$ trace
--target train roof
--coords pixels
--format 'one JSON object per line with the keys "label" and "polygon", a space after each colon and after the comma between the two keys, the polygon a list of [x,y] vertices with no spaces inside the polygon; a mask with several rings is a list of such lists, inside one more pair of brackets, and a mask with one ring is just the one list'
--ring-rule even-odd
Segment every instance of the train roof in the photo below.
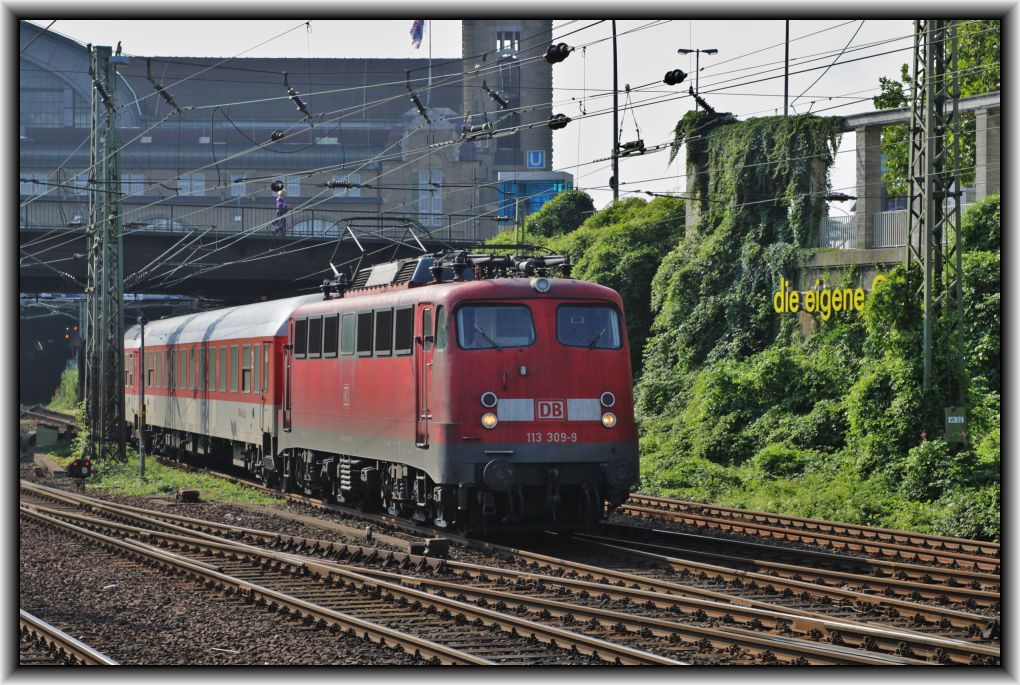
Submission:
{"label": "train roof", "polygon": [[[286,334],[289,317],[296,308],[304,304],[323,300],[321,295],[314,294],[225,308],[153,321],[146,323],[145,340],[147,345],[165,345],[188,344],[235,338],[272,337]],[[136,324],[125,331],[125,348],[140,347],[140,326]]]}

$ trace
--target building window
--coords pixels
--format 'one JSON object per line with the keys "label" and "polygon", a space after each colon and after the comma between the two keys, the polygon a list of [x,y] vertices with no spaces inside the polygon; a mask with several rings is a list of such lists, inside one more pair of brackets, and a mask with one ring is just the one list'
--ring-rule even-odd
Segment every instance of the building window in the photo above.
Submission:
{"label": "building window", "polygon": [[443,211],[443,189],[432,184],[443,184],[443,169],[420,169],[419,174],[419,195],[418,208],[422,224],[429,227],[438,227],[441,223],[441,215]]}
{"label": "building window", "polygon": [[144,194],[145,184],[144,175],[139,173],[123,173],[121,176],[121,190],[125,196],[132,196]]}
{"label": "building window", "polygon": [[[333,189],[333,197],[361,197],[361,188],[357,187],[345,188],[339,187]],[[361,184],[361,175],[358,173],[354,173],[333,180],[353,184]]]}
{"label": "building window", "polygon": [[20,92],[20,122],[27,127],[63,127],[65,93],[63,89],[23,88]]}
{"label": "building window", "polygon": [[246,184],[245,177],[241,175],[236,175],[231,178],[232,182],[230,188],[230,193],[231,197],[238,198],[246,196]]}
{"label": "building window", "polygon": [[204,173],[193,173],[183,175],[179,178],[178,185],[178,195],[188,197],[200,197],[204,196],[205,188],[205,177]]}
{"label": "building window", "polygon": [[289,197],[301,197],[301,191],[300,176],[288,175],[283,178],[286,187],[287,193]]}
{"label": "building window", "polygon": [[520,30],[501,30],[496,32],[496,51],[509,51],[518,52],[520,49]]}

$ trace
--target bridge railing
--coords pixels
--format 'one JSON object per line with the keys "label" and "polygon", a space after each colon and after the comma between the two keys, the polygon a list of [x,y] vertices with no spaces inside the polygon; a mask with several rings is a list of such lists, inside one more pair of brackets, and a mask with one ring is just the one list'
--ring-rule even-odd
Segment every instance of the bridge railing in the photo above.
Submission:
{"label": "bridge railing", "polygon": [[[466,242],[483,241],[508,228],[510,224],[494,215],[396,213],[330,209],[295,209],[286,213],[282,233],[273,207],[255,207],[242,205],[152,204],[123,203],[124,235],[152,233],[228,235],[242,233],[287,239],[302,238],[336,239],[350,226],[360,238],[414,241],[408,228],[422,240]],[[22,231],[84,231],[89,221],[87,202],[68,200],[40,200],[21,206],[20,225]]]}

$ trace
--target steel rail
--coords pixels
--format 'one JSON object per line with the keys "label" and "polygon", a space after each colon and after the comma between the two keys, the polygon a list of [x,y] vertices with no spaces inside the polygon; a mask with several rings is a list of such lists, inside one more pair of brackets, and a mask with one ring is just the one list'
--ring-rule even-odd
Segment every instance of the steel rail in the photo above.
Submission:
{"label": "steel rail", "polygon": [[[785,656],[795,662],[801,660],[811,663],[838,665],[925,665],[927,662],[895,655],[875,654],[836,645],[826,645],[806,640],[765,634],[734,628],[727,630],[682,624],[657,618],[653,618],[486,588],[465,585],[461,583],[408,576],[381,571],[365,570],[364,574],[444,596],[451,593],[460,600],[513,605],[574,622],[578,618],[597,621],[618,630],[622,628],[647,638],[652,636],[680,641],[684,638],[697,642],[707,640],[719,649],[738,647],[758,656],[763,656],[769,653]],[[328,563],[332,566],[340,566],[334,562]]]}
{"label": "steel rail", "polygon": [[[373,578],[345,567],[326,565],[321,562],[296,559],[294,555],[271,551],[246,544],[219,540],[204,533],[201,537],[154,531],[99,519],[91,519],[72,512],[54,512],[57,517],[71,518],[86,526],[115,529],[127,534],[140,536],[144,539],[171,541],[182,546],[209,550],[218,553],[261,558],[264,562],[289,565],[303,574],[310,574],[315,578],[328,578],[334,582],[340,581],[368,592],[413,602],[463,616],[467,622],[479,621],[487,627],[497,626],[508,633],[534,639],[556,647],[573,649],[614,663],[640,665],[685,665],[676,660],[598,639],[451,599],[441,597],[386,581]],[[206,573],[229,577],[206,565],[202,568]],[[48,517],[47,513],[36,510],[34,514]],[[307,607],[317,606],[306,602]],[[143,549],[151,550],[147,545]]]}
{"label": "steel rail", "polygon": [[883,597],[919,601],[923,600],[964,605],[972,609],[979,606],[988,608],[997,607],[1000,602],[1000,593],[996,592],[938,584],[925,583],[875,575],[855,573],[732,556],[722,554],[635,541],[589,534],[577,534],[575,538],[661,555],[668,558],[682,555],[685,561],[705,561],[736,569],[758,573],[766,576],[806,582],[824,587],[837,587],[862,592],[872,590],[882,593]]}
{"label": "steel rail", "polygon": [[[825,615],[755,600],[750,600],[710,590],[653,579],[627,572],[622,572],[590,566],[521,549],[506,547],[457,535],[447,535],[448,539],[476,549],[498,554],[506,558],[518,557],[559,569],[585,569],[582,573],[608,582],[625,583],[635,587],[675,594],[682,594],[732,604],[757,607],[765,610],[816,617]],[[303,503],[322,510],[362,517],[380,524],[419,534],[428,534],[431,529],[385,515],[358,512],[342,506],[326,503],[304,495],[284,493],[228,475],[206,469],[199,469],[228,480],[286,497],[289,501]],[[900,607],[915,610],[913,614],[932,617],[936,621],[948,620],[950,625],[977,631],[981,634],[992,635],[998,631],[999,621],[993,618],[962,612],[957,612],[899,600]],[[865,604],[896,604],[896,602],[864,593],[855,593],[861,595]],[[850,621],[850,624],[887,626],[882,623],[863,623]],[[771,576],[766,576],[768,583],[775,585],[779,579]],[[629,577],[625,582],[621,576]],[[727,571],[720,567],[717,571]],[[898,626],[893,629],[903,631]],[[808,584],[814,587],[829,588]]]}
{"label": "steel rail", "polygon": [[21,514],[45,523],[91,539],[95,542],[129,556],[134,555],[153,560],[162,567],[185,573],[216,588],[228,588],[246,600],[262,602],[290,608],[296,617],[307,616],[315,622],[322,621],[324,625],[336,625],[383,646],[396,643],[409,653],[428,659],[435,658],[441,663],[453,664],[488,665],[492,662],[437,643],[391,629],[252,583],[234,578],[201,564],[143,545],[101,534],[26,507],[21,507]]}
{"label": "steel rail", "polygon": [[632,493],[627,500],[641,506],[654,506],[674,510],[702,511],[714,516],[731,518],[763,523],[772,523],[787,527],[864,538],[897,542],[914,546],[931,547],[940,545],[947,551],[972,552],[998,556],[1000,551],[999,543],[969,539],[837,522],[833,521],[714,505]]}
{"label": "steel rail", "polygon": [[827,596],[836,600],[848,600],[861,607],[874,606],[895,609],[899,614],[910,616],[918,615],[935,622],[966,629],[978,627],[982,630],[989,630],[995,623],[995,619],[987,616],[938,607],[846,589],[779,577],[762,573],[729,568],[713,564],[701,563],[640,550],[614,543],[599,542],[588,536],[579,536],[588,542],[602,549],[666,564],[675,570],[685,570],[693,574],[704,574],[732,581],[737,580],[744,584],[755,584],[759,586],[772,586],[775,590],[788,589],[796,593],[805,592],[818,596]]}
{"label": "steel rail", "polygon": [[[383,565],[394,563],[439,572],[460,573],[461,581],[471,578],[486,582],[492,577],[508,579],[527,579],[579,594],[598,595],[653,605],[661,609],[683,609],[702,616],[720,619],[726,625],[736,617],[759,627],[768,626],[781,633],[793,630],[821,639],[855,645],[863,649],[880,649],[892,654],[917,655],[940,662],[969,663],[978,658],[991,662],[998,661],[998,650],[958,640],[925,635],[898,628],[885,628],[834,618],[772,606],[772,610],[743,607],[727,603],[577,580],[459,562],[441,561],[424,557],[320,540],[308,539],[192,519],[184,527],[171,524],[163,527],[190,535],[195,535],[187,525],[205,531],[218,529],[295,550],[337,558],[347,556],[353,561],[376,562]],[[124,505],[117,505],[133,510],[152,513],[157,522],[146,516],[132,515],[126,518],[149,524],[158,523],[160,517],[185,518]],[[57,491],[61,498],[72,501],[89,498],[78,495],[65,495]],[[199,532],[202,538],[217,541],[223,540],[206,532]],[[359,568],[358,573],[369,575],[376,572]],[[109,514],[116,507],[104,507]]]}
{"label": "steel rail", "polygon": [[733,532],[771,539],[822,545],[834,548],[929,562],[997,573],[1000,569],[999,558],[909,546],[896,543],[847,537],[826,533],[792,529],[724,518],[717,518],[657,508],[623,504],[617,511],[640,518],[669,521],[724,531]]}
{"label": "steel rail", "polygon": [[117,661],[78,640],[52,625],[20,608],[20,629],[22,636],[26,636],[43,643],[50,649],[65,655],[86,666],[115,666],[120,665]]}
{"label": "steel rail", "polygon": [[[949,569],[873,558],[839,554],[832,552],[786,547],[659,528],[648,528],[640,526],[623,524],[603,524],[599,530],[629,542],[637,542],[636,538],[666,538],[672,540],[692,542],[703,547],[717,548],[721,546],[746,551],[749,555],[743,559],[750,564],[760,560],[762,555],[796,557],[817,562],[829,569],[853,573],[857,575],[871,575],[902,580],[914,580],[928,584],[945,584],[955,589],[965,587],[998,593],[1000,576],[961,569]],[[667,546],[687,554],[706,555],[713,554],[699,549],[682,548],[671,541]]]}

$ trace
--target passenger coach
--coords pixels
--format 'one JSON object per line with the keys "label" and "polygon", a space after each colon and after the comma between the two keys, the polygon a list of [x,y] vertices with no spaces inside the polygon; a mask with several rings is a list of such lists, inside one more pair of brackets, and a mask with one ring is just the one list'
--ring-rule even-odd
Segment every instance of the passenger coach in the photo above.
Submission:
{"label": "passenger coach", "polygon": [[596,284],[548,275],[554,266],[569,275],[565,258],[516,258],[460,253],[383,264],[360,270],[352,284],[340,279],[324,284],[325,297],[317,295],[242,306],[153,322],[146,326],[145,360],[139,360],[140,332],[137,326],[126,333],[128,415],[139,425],[139,383],[145,380],[147,438],[157,451],[195,455],[213,465],[229,462],[270,484],[433,523],[473,530],[527,526],[587,527],[624,499],[637,478],[637,444],[632,405],[632,381],[621,299],[616,292]]}

